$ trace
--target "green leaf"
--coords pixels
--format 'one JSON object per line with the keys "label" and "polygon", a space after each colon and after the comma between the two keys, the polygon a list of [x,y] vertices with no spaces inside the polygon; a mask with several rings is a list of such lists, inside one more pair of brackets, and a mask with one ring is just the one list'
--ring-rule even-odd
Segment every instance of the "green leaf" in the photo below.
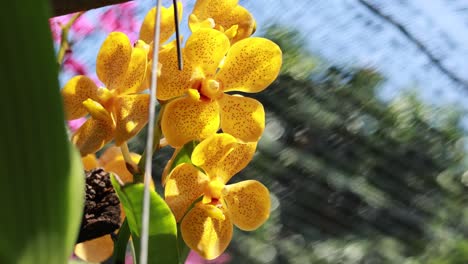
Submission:
{"label": "green leaf", "polygon": [[126,252],[127,246],[130,236],[130,230],[129,228],[127,219],[125,219],[120,227],[117,239],[114,244],[114,252],[113,254],[115,259],[115,263],[125,263]]}
{"label": "green leaf", "polygon": [[0,25],[3,41],[0,42],[0,48],[3,52],[0,68],[0,79],[2,83],[2,102],[0,106],[0,121],[2,125],[0,132],[0,165],[2,172],[0,179],[0,201],[2,201],[2,211],[0,219],[0,263],[66,263],[71,254],[79,229],[84,201],[84,182],[85,178],[79,155],[69,144],[64,124],[62,101],[59,91],[57,68],[48,21],[50,8],[48,0],[22,0],[8,3],[4,13],[0,18]]}
{"label": "green leaf", "polygon": [[[150,190],[150,214],[148,263],[160,264],[178,264],[178,259],[177,228],[175,219],[170,209],[162,197],[159,196],[154,190]],[[144,184],[138,183],[121,186],[116,178],[112,174],[111,179],[112,183],[123,206],[132,235],[132,240],[135,246],[135,250],[139,258],[141,224],[142,220]]]}
{"label": "green leaf", "polygon": [[191,157],[192,153],[194,149],[199,143],[198,141],[192,141],[187,143],[180,149],[173,162],[170,169],[171,171],[178,165],[182,163],[187,163],[192,164]]}

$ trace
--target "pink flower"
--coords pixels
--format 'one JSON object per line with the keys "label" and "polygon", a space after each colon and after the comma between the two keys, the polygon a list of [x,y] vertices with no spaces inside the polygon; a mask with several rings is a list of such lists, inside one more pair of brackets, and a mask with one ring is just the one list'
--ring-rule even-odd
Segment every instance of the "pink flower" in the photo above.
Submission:
{"label": "pink flower", "polygon": [[73,133],[77,131],[84,123],[87,119],[84,117],[68,121],[68,126],[71,132]]}
{"label": "pink flower", "polygon": [[185,264],[225,264],[230,262],[231,258],[230,254],[224,253],[217,258],[212,260],[206,260],[196,253],[195,251],[191,250],[186,260]]}
{"label": "pink flower", "polygon": [[70,71],[74,74],[72,75],[88,75],[88,71],[85,65],[77,60],[68,52],[67,53],[63,62],[63,66],[65,70]]}
{"label": "pink flower", "polygon": [[[60,42],[61,39],[62,27],[68,23],[76,13],[75,13],[65,15],[56,17],[49,19],[49,23],[51,30],[54,42]],[[82,14],[72,25],[70,30],[78,37],[84,37],[90,34],[93,30],[93,26],[91,22]]]}
{"label": "pink flower", "polygon": [[131,41],[134,42],[137,40],[137,32],[139,31],[138,22],[136,16],[136,2],[126,2],[126,3],[115,5],[109,8],[108,10],[101,14],[99,19],[101,27],[107,32],[118,31],[122,32],[128,35]]}

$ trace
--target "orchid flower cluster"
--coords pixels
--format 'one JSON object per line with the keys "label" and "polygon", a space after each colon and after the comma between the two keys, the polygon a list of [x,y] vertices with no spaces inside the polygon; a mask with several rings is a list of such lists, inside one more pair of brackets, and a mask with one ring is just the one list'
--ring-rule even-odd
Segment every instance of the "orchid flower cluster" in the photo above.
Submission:
{"label": "orchid flower cluster", "polygon": [[[256,27],[254,17],[235,0],[198,0],[189,19],[190,34],[182,50],[183,69],[179,71],[176,41],[168,41],[175,31],[173,6],[161,9],[160,41],[163,45],[155,51],[153,45],[156,9],[151,9],[144,19],[139,32],[139,40],[132,44],[124,33],[114,31],[108,35],[101,47],[97,57],[96,66],[97,77],[105,85],[99,88],[93,80],[84,75],[75,76],[63,86],[62,93],[67,121],[86,117],[86,121],[70,138],[80,151],[86,170],[99,166],[121,178],[124,183],[131,183],[137,180],[127,168],[139,162],[140,155],[128,152],[127,142],[141,131],[148,122],[149,103],[150,97],[148,93],[153,52],[159,53],[156,97],[161,106],[159,114],[160,126],[163,137],[160,141],[175,149],[173,157],[169,160],[162,176],[165,200],[179,225],[181,235],[187,246],[206,259],[214,259],[223,253],[231,241],[234,225],[243,230],[255,230],[268,219],[270,210],[270,198],[268,189],[258,181],[248,180],[228,185],[231,178],[247,166],[252,159],[265,126],[265,112],[261,102],[240,94],[257,93],[265,89],[277,78],[282,62],[282,52],[276,44],[265,38],[251,37]],[[80,257],[94,261],[105,259],[113,252],[110,236],[102,239],[111,248],[98,257],[89,256],[85,242],[77,246],[75,252]],[[189,144],[195,145],[191,152],[189,160],[177,160],[178,154]],[[94,154],[112,141],[115,147],[108,148],[98,160]],[[182,7],[179,3],[178,8],[180,16]]]}

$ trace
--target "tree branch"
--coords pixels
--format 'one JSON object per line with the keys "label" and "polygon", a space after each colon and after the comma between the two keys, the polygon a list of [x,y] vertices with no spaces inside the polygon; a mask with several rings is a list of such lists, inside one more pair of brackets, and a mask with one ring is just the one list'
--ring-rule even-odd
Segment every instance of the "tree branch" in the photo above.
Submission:
{"label": "tree branch", "polygon": [[358,0],[359,4],[360,3],[373,13],[394,26],[410,41],[415,44],[422,53],[426,55],[433,65],[437,68],[450,79],[456,83],[460,85],[466,90],[468,90],[468,81],[467,81],[456,75],[444,66],[440,60],[440,59],[436,58],[423,43],[416,38],[401,24],[388,15],[387,15],[382,12],[376,7],[364,0]]}
{"label": "tree branch", "polygon": [[97,8],[120,3],[132,1],[133,0],[50,0],[53,10],[53,15],[58,16],[76,12],[79,11],[85,11],[90,9]]}

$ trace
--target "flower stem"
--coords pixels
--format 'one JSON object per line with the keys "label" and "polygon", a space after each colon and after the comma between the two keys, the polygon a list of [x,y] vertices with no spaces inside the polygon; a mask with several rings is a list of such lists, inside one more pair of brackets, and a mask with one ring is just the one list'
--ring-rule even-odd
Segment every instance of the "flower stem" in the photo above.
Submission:
{"label": "flower stem", "polygon": [[127,169],[133,174],[137,174],[139,173],[138,169],[138,165],[132,160],[128,146],[127,142],[124,142],[121,146],[121,151],[127,166]]}
{"label": "flower stem", "polygon": [[[153,141],[152,153],[149,155],[154,155],[160,148],[160,141],[162,136],[161,123],[163,112],[164,112],[165,104],[160,104],[160,109],[158,115],[158,117],[156,121],[154,134]],[[138,168],[140,172],[141,172],[139,176],[134,178],[136,183],[137,182],[143,182],[143,177],[145,169],[147,152],[146,149],[145,149],[138,164]]]}
{"label": "flower stem", "polygon": [[70,44],[68,41],[68,34],[70,29],[73,24],[84,12],[77,12],[64,26],[60,27],[62,28],[61,35],[61,41],[59,50],[57,56],[57,61],[60,66],[62,65],[66,51],[70,50]]}

